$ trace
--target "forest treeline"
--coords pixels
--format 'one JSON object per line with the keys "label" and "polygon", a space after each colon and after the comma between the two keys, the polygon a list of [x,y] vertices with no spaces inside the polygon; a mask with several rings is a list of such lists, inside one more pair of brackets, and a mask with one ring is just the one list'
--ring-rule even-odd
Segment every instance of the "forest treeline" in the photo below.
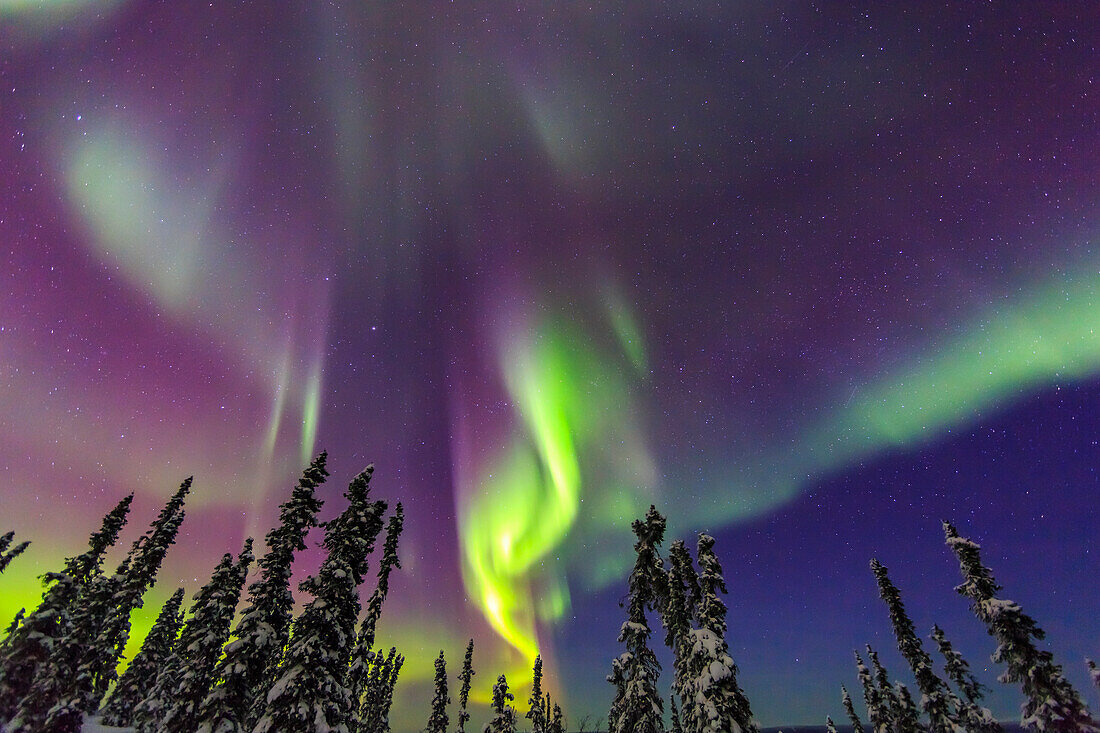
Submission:
{"label": "forest treeline", "polygon": [[[311,463],[279,510],[279,522],[265,537],[265,553],[256,561],[250,537],[236,556],[226,552],[184,613],[182,587],[172,593],[124,674],[118,675],[134,609],[139,608],[179,530],[193,479],[187,478],[111,574],[101,567],[128,519],[132,495],[126,497],[105,516],[84,552],[66,560],[61,570],[43,574],[43,599],[29,614],[21,610],[0,640],[0,720],[6,733],[79,733],[86,716],[97,714],[102,723],[149,733],[387,733],[394,690],[405,658],[395,649],[376,649],[375,634],[393,570],[399,568],[398,545],[404,519],[400,502],[388,516],[388,502],[370,499],[371,466],[355,477],[344,494],[346,508],[330,522],[316,521],[322,503],[315,492],[328,476],[324,452]],[[755,733],[759,730],[727,644],[725,586],[713,536],[699,534],[694,559],[683,540],[672,541],[666,558],[661,556],[666,520],[654,507],[633,524],[636,560],[629,577],[626,617],[618,639],[624,650],[610,665],[614,697],[607,719],[608,733]],[[900,650],[916,682],[918,697],[889,676],[871,646],[854,655],[868,726],[874,733],[993,733],[1002,727],[981,703],[984,690],[938,625],[930,635],[944,662],[940,676],[884,566],[874,559],[870,563]],[[945,541],[958,560],[964,582],[956,588],[997,643],[992,659],[1005,668],[999,680],[1022,689],[1021,725],[1037,730],[1100,732],[1099,726],[1050,653],[1035,645],[1044,633],[1016,604],[997,596],[1001,588],[980,558],[980,547],[944,521]],[[452,727],[446,663],[442,650],[435,662],[434,694],[425,729],[429,733],[466,733],[475,643],[470,639],[459,676],[458,713]],[[532,733],[566,733],[563,709],[543,690],[542,659],[536,656],[525,718]],[[319,569],[297,586],[309,598],[296,618],[290,584],[292,563],[312,527],[323,529],[325,557]],[[484,733],[514,733],[520,724],[506,677],[497,677]],[[655,618],[673,657],[667,714],[658,684],[661,668],[651,644]],[[379,537],[382,543],[375,587],[363,609],[359,591]],[[0,536],[0,572],[27,547],[10,533]],[[866,731],[847,688],[841,686],[841,704],[855,731]],[[252,563],[260,567],[240,616],[235,613]],[[1100,687],[1100,670],[1088,660],[1092,680]]]}

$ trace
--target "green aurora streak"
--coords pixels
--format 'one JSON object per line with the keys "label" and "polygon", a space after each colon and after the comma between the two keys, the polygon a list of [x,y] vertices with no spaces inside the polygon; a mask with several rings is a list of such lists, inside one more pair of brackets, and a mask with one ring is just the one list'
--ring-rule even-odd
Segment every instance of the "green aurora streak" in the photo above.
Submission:
{"label": "green aurora streak", "polygon": [[[637,430],[646,360],[636,320],[620,302],[612,303],[604,328],[620,337],[621,354],[600,349],[589,335],[560,316],[547,319],[502,351],[502,371],[519,424],[507,448],[480,475],[475,494],[460,519],[466,587],[494,629],[527,661],[540,651],[535,621],[553,622],[567,612],[570,597],[564,574],[566,563],[597,588],[621,578],[629,563],[628,521],[655,496],[655,471],[624,472],[623,463],[646,463],[645,440]],[[844,401],[836,401],[819,421],[805,423],[786,446],[758,446],[759,450],[733,446],[717,470],[709,469],[692,489],[697,500],[677,503],[675,530],[703,524],[713,528],[771,512],[797,497],[812,482],[881,451],[926,443],[1044,388],[1100,373],[1099,305],[1100,273],[1081,264],[1078,276],[1059,275],[1007,305],[982,311],[964,328],[910,358],[904,367],[872,377]],[[571,555],[565,543],[571,532],[588,537],[624,537],[604,553],[591,546],[583,558]],[[607,469],[605,452],[624,451],[632,459]],[[660,487],[672,493],[684,487]]]}

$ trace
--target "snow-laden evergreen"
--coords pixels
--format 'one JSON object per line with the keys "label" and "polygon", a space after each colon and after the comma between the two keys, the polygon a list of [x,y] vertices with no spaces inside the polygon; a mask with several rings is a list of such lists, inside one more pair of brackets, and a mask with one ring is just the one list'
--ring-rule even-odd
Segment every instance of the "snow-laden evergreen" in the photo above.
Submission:
{"label": "snow-laden evergreen", "polygon": [[[252,551],[253,539],[248,537],[235,563],[214,573],[209,584],[196,595],[190,616],[181,633],[175,652],[180,659],[179,670],[174,688],[168,691],[167,707],[159,723],[158,731],[166,733],[193,733],[198,725],[201,706],[210,689],[214,670],[223,646],[228,638],[234,614],[248,570],[254,558]],[[165,666],[174,666],[171,660]]]}
{"label": "snow-laden evergreen", "polygon": [[947,676],[962,694],[964,698],[959,701],[959,713],[960,721],[965,729],[977,733],[999,733],[1002,729],[990,710],[979,705],[984,693],[984,688],[973,675],[964,657],[955,649],[938,625],[934,625],[931,637],[936,643],[939,650],[945,661],[944,670]]}
{"label": "snow-laden evergreen", "polygon": [[697,549],[700,595],[695,615],[699,626],[688,633],[686,672],[689,680],[683,686],[685,696],[681,713],[684,733],[751,733],[759,729],[753,720],[749,702],[737,681],[738,668],[728,651],[726,639],[726,606],[718,594],[727,592],[720,563],[714,551],[714,538],[704,533],[699,535]]}
{"label": "snow-laden evergreen", "polygon": [[79,660],[75,665],[74,683],[62,694],[61,699],[78,700],[77,706],[87,715],[98,709],[107,690],[117,680],[117,668],[129,638],[132,611],[143,606],[143,596],[153,585],[167,552],[174,543],[185,516],[184,503],[193,483],[189,476],[168,500],[146,533],[133,544],[129,553],[112,576],[90,586],[88,591],[87,612],[80,623],[75,624],[68,651],[63,654],[70,660]]}
{"label": "snow-laden evergreen", "polygon": [[898,703],[898,712],[895,718],[898,722],[898,732],[904,731],[912,731],[918,733],[926,729],[920,721],[920,711],[906,685],[900,681],[895,683],[894,688]]}
{"label": "snow-laden evergreen", "polygon": [[548,695],[547,703],[547,707],[551,709],[549,720],[547,726],[547,733],[565,733],[565,723],[562,708],[556,703],[550,706]]}
{"label": "snow-laden evergreen", "polygon": [[443,649],[435,661],[434,691],[429,718],[425,729],[426,733],[447,733],[449,722],[447,707],[451,701],[448,692],[446,665]]}
{"label": "snow-laden evergreen", "polygon": [[231,553],[225,553],[214,569],[210,579],[192,598],[193,602],[182,629],[170,653],[159,669],[152,690],[134,709],[133,724],[140,733],[155,733],[161,731],[194,731],[199,707],[208,690],[213,669],[228,632],[244,576],[251,561],[251,540],[248,540],[236,563]]}
{"label": "snow-laden evergreen", "polygon": [[1086,659],[1086,664],[1093,684],[1100,688],[1100,669],[1092,659]]}
{"label": "snow-laden evergreen", "polygon": [[175,645],[184,617],[181,607],[185,590],[179,587],[163,606],[152,628],[145,638],[139,651],[122,675],[101,713],[100,719],[103,724],[118,727],[128,727],[132,725],[134,708],[151,692],[158,671],[168,659]]}
{"label": "snow-laden evergreen", "polygon": [[501,674],[493,687],[491,707],[492,716],[484,728],[482,733],[516,733],[516,713],[510,702],[514,700],[514,696],[509,690],[505,675]]}
{"label": "snow-laden evergreen", "polygon": [[626,651],[613,661],[608,681],[615,685],[615,695],[608,717],[609,733],[664,733],[662,699],[656,687],[660,666],[648,644],[650,633],[645,611],[658,609],[665,592],[666,575],[657,547],[663,539],[666,524],[664,519],[652,505],[643,520],[634,520],[632,528],[637,538],[635,545],[636,562],[629,579],[629,595],[628,619],[621,628],[619,642],[625,645]]}
{"label": "snow-laden evergreen", "polygon": [[404,514],[402,504],[398,503],[393,514],[388,521],[379,568],[377,584],[368,601],[365,615],[357,636],[348,669],[345,683],[351,696],[353,718],[351,728],[357,728],[361,718],[360,709],[365,695],[369,671],[376,660],[377,654],[373,648],[377,624],[380,618],[383,604],[388,594],[390,575],[393,569],[400,568],[398,549],[400,535],[403,529]]}
{"label": "snow-laden evergreen", "polygon": [[891,729],[900,733],[914,733],[921,730],[919,725],[911,728],[905,721],[900,719],[901,712],[898,691],[894,689],[890,682],[890,677],[887,673],[886,667],[882,666],[878,653],[867,644],[867,655],[871,662],[871,675],[875,681],[875,686],[887,715],[890,721]]}
{"label": "snow-laden evergreen", "polygon": [[[10,721],[31,688],[42,666],[46,664],[59,640],[70,631],[73,605],[94,577],[99,574],[106,551],[116,542],[118,535],[125,524],[133,498],[132,493],[120,501],[104,518],[99,529],[90,536],[87,550],[82,554],[69,558],[60,572],[45,573],[43,579],[46,589],[41,602],[35,610],[21,618],[21,622],[9,631],[2,648],[0,659],[0,723]],[[52,705],[51,701],[43,699],[41,706]],[[45,715],[47,707],[35,715]]]}
{"label": "snow-laden evergreen", "polygon": [[888,607],[891,621],[900,652],[909,664],[922,696],[921,704],[929,720],[929,728],[932,733],[953,733],[958,727],[951,699],[953,695],[934,671],[931,659],[923,647],[901,599],[900,592],[889,579],[887,568],[876,559],[871,559],[871,568],[877,581],[881,597]]}
{"label": "snow-laden evergreen", "polygon": [[669,553],[670,565],[667,584],[667,602],[664,609],[663,621],[666,631],[665,642],[673,651],[673,679],[670,692],[671,731],[681,733],[683,724],[682,710],[691,693],[686,688],[689,681],[688,669],[689,649],[688,637],[694,620],[694,611],[699,599],[699,585],[689,552],[681,539],[671,543]]}
{"label": "snow-laden evergreen", "polygon": [[304,471],[289,499],[280,506],[279,524],[268,533],[265,539],[267,550],[258,562],[261,576],[248,587],[248,603],[235,628],[232,641],[226,646],[215,673],[215,682],[202,706],[199,733],[237,733],[250,730],[262,712],[265,692],[271,687],[282,653],[288,642],[293,608],[293,597],[290,590],[291,568],[296,552],[306,548],[305,539],[309,529],[317,525],[316,516],[323,503],[314,494],[329,474],[326,469],[327,453],[323,451]]}
{"label": "snow-laden evergreen", "polygon": [[826,729],[827,733],[838,733],[836,726],[830,716],[826,716]]}
{"label": "snow-laden evergreen", "polygon": [[546,733],[546,725],[548,716],[542,691],[542,676],[543,664],[541,656],[537,654],[533,666],[532,689],[528,702],[529,706],[525,718],[531,721],[531,733]]}
{"label": "snow-laden evergreen", "polygon": [[379,654],[375,655],[373,664],[368,673],[367,683],[360,709],[358,728],[351,733],[387,733],[390,729],[388,716],[392,703],[394,689],[405,657],[398,654],[396,648],[391,647],[387,656]]}
{"label": "snow-laden evergreen", "polygon": [[472,665],[474,642],[472,638],[468,642],[461,672],[458,678],[460,682],[458,721],[457,733],[464,733],[464,727],[470,716],[468,710],[468,701],[473,677],[476,673]]}
{"label": "snow-laden evergreen", "polygon": [[841,686],[842,694],[842,703],[846,713],[852,725],[853,733],[865,733],[862,723],[856,712],[850,694],[844,685]]}
{"label": "snow-laden evergreen", "polygon": [[355,634],[355,626],[360,607],[358,590],[377,536],[382,528],[386,502],[369,502],[369,483],[373,470],[372,465],[354,478],[345,494],[348,505],[342,514],[325,524],[324,546],[327,556],[317,574],[309,577],[299,587],[313,597],[294,624],[289,645],[273,686],[267,694],[265,710],[254,728],[255,733],[304,730],[348,731],[354,703],[345,682]]}
{"label": "snow-laden evergreen", "polygon": [[30,541],[24,541],[11,548],[11,543],[14,541],[15,531],[10,531],[0,536],[0,573],[3,572],[12,560],[24,552],[30,545]]}
{"label": "snow-laden evergreen", "polygon": [[955,590],[970,599],[972,610],[999,644],[992,656],[993,661],[1005,665],[1006,669],[999,679],[1004,683],[1019,683],[1026,698],[1021,709],[1021,726],[1042,731],[1070,731],[1093,732],[1100,730],[1080,696],[1063,674],[1050,652],[1036,648],[1035,641],[1043,639],[1045,635],[1032,618],[1026,615],[1016,603],[995,597],[1001,587],[996,582],[990,569],[982,565],[979,544],[960,536],[954,526],[944,521],[943,526],[947,544],[959,559],[963,582]]}
{"label": "snow-laden evergreen", "polygon": [[891,714],[880,690],[874,680],[870,671],[858,651],[854,653],[856,662],[858,678],[861,684],[868,717],[868,721],[874,733],[887,733],[892,730],[893,722]]}

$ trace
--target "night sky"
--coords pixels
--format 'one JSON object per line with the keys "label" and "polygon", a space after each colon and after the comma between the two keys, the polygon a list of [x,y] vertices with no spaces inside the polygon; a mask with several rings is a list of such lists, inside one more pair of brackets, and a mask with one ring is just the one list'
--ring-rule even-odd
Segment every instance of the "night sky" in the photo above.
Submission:
{"label": "night sky", "polygon": [[[330,452],[325,517],[339,512],[347,480],[372,461],[376,496],[405,503],[406,531],[380,634],[406,654],[394,724],[416,730],[427,720],[433,657],[444,647],[455,673],[467,638],[475,637],[478,697],[505,671],[523,702],[536,650],[570,720],[605,718],[632,546],[629,524],[653,502],[669,519],[669,539],[714,533],[729,585],[729,643],[756,717],[767,726],[841,719],[839,686],[858,687],[851,650],[874,644],[890,672],[908,682],[867,562],[877,556],[890,570],[922,634],[938,622],[994,691],[988,704],[999,717],[1016,716],[1019,692],[996,683],[991,641],[956,593],[957,563],[942,542],[941,518],[979,542],[1004,591],[1047,630],[1051,651],[1095,707],[1082,657],[1100,657],[1100,333],[1100,18],[1095,3],[694,3],[672,0],[613,3],[366,2],[208,3],[0,0],[0,527],[34,543],[0,578],[0,624],[37,598],[38,575],[76,552],[121,495],[137,493],[119,555],[187,475],[196,476],[187,519],[142,615],[141,628],[178,583],[196,591],[222,554],[267,531],[303,467],[322,448]],[[316,549],[302,557],[301,578],[321,560]]]}

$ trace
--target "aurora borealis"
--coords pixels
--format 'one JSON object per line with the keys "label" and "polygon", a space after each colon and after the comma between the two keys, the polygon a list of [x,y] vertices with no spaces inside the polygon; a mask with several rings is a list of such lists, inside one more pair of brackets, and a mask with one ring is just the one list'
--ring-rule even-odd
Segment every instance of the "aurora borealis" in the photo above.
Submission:
{"label": "aurora borealis", "polygon": [[180,538],[142,612],[145,625],[179,583],[193,593],[217,558],[266,531],[301,470],[321,448],[330,452],[326,517],[336,513],[346,481],[372,461],[379,496],[405,504],[405,533],[379,636],[405,653],[396,729],[418,730],[427,718],[432,661],[442,646],[456,671],[467,638],[475,637],[476,697],[503,671],[521,690],[534,653],[543,652],[551,689],[573,720],[604,718],[631,553],[630,522],[653,503],[669,518],[669,538],[714,533],[729,587],[730,647],[757,718],[765,725],[815,724],[840,715],[839,686],[856,684],[850,651],[871,642],[895,676],[903,671],[867,562],[874,555],[890,568],[920,631],[938,623],[993,690],[989,706],[1002,718],[1014,715],[1018,697],[995,682],[991,642],[952,589],[958,570],[940,538],[941,517],[979,541],[1006,594],[1037,619],[1070,679],[1087,690],[1082,656],[1100,656],[1100,478],[1100,121],[1096,71],[1100,24],[1093,4],[929,4],[337,2],[263,4],[0,0],[0,528],[34,544],[0,576],[0,624],[36,598],[39,575],[76,550],[119,497],[136,492],[127,544],[186,475],[196,476]]}

